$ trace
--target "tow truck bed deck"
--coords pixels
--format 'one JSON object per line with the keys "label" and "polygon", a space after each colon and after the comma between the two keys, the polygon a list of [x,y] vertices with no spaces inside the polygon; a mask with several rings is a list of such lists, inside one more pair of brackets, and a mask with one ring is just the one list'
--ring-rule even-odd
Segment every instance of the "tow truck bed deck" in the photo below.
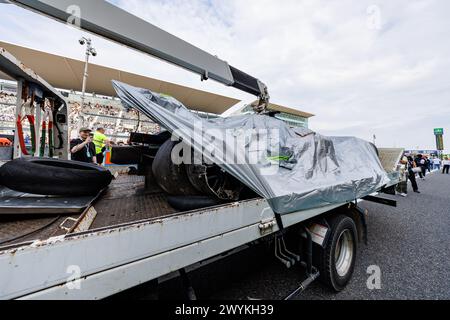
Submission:
{"label": "tow truck bed deck", "polygon": [[[0,277],[0,299],[17,298],[66,298],[73,297],[99,299],[124,290],[233,249],[262,237],[260,228],[261,222],[271,221],[269,233],[277,231],[274,214],[264,199],[243,201],[210,208],[181,213],[173,212],[161,197],[158,206],[167,211],[151,210],[147,212],[143,209],[151,207],[151,199],[155,199],[155,194],[150,194],[139,201],[143,207],[137,207],[137,216],[125,210],[140,195],[139,190],[129,198],[121,192],[119,204],[114,210],[121,216],[104,218],[103,214],[108,213],[108,206],[101,201],[114,201],[114,193],[124,188],[127,182],[136,178],[124,177],[125,181],[117,180],[108,193],[95,204],[93,208],[98,208],[98,217],[91,227],[96,229],[28,242],[0,248],[0,266],[9,277]],[[69,290],[66,286],[68,267],[73,265],[80,269],[83,279],[82,284],[83,290]],[[318,211],[302,214],[301,219],[316,215]],[[121,225],[102,227],[104,225],[121,222]],[[134,218],[145,218],[147,213],[147,219],[135,221]],[[39,262],[39,270],[32,268]],[[158,211],[159,218],[154,215]]]}
{"label": "tow truck bed deck", "polygon": [[97,216],[90,229],[97,229],[143,220],[162,217],[177,213],[177,210],[173,209],[167,202],[167,197],[163,192],[156,188],[145,188],[145,178],[140,176],[120,175],[113,183],[105,194],[99,200],[94,206],[97,212]]}
{"label": "tow truck bed deck", "polygon": [[35,240],[45,240],[51,237],[67,234],[68,231],[60,227],[67,219],[78,225],[84,218],[84,214],[91,205],[95,208],[96,216],[86,229],[100,229],[122,224],[167,216],[178,212],[168,205],[166,195],[156,188],[145,189],[145,178],[140,176],[124,175],[119,175],[107,190],[95,200],[95,197],[84,197],[66,198],[34,196],[12,191],[8,189],[3,189],[4,193],[0,200],[0,245],[12,245]]}
{"label": "tow truck bed deck", "polygon": [[85,209],[90,206],[95,197],[79,197],[75,198],[39,196],[26,194],[10,190],[0,186],[0,246],[9,245],[40,239],[45,239],[64,234],[64,231],[58,227],[68,218],[78,219]]}

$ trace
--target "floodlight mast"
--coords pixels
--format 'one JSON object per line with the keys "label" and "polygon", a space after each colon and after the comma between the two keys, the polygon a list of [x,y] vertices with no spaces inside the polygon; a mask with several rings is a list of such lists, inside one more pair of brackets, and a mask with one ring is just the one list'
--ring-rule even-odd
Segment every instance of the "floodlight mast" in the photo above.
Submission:
{"label": "floodlight mast", "polygon": [[200,75],[202,80],[212,79],[219,82],[257,96],[260,102],[254,107],[257,112],[263,112],[268,105],[270,97],[267,86],[258,79],[231,66],[226,62],[163,30],[105,1],[79,0],[10,0],[10,2],[25,8],[52,18],[64,23],[73,25],[84,30],[153,56],[191,71]]}
{"label": "floodlight mast", "polygon": [[83,37],[79,39],[79,41],[80,45],[85,46],[86,44],[85,57],[85,65],[83,77],[82,88],[82,92],[81,103],[82,109],[85,105],[85,102],[86,86],[88,78],[88,72],[89,60],[90,56],[96,57],[97,53],[96,49],[92,46],[92,39]]}

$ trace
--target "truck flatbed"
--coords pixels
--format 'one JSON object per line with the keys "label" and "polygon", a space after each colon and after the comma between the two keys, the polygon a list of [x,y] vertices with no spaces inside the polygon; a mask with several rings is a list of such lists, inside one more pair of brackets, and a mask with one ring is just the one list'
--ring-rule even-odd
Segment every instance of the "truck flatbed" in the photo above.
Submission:
{"label": "truck flatbed", "polygon": [[97,197],[79,197],[73,198],[49,197],[29,195],[3,188],[0,200],[0,246],[10,246],[37,240],[44,240],[52,237],[64,235],[73,232],[77,225],[81,224],[86,218],[87,209],[94,208],[95,212],[94,216],[90,216],[90,220],[87,225],[85,224],[82,231],[105,228],[126,223],[136,222],[142,220],[157,218],[177,213],[177,211],[168,205],[166,195],[156,187],[145,189],[145,177],[124,174],[118,176],[107,190]]}
{"label": "truck flatbed", "polygon": [[76,198],[64,197],[54,197],[31,195],[10,190],[0,186],[0,247],[40,239],[45,239],[64,234],[64,230],[58,227],[67,219],[77,220],[90,205],[94,201],[95,197],[80,197]]}
{"label": "truck flatbed", "polygon": [[[177,212],[168,205],[163,195],[151,192],[147,194],[142,191],[143,180],[135,176],[123,176],[116,180],[110,188],[88,211],[93,209],[98,212],[94,219],[85,212],[71,229],[76,233],[68,233],[50,238],[34,236],[36,240],[7,247],[0,248],[0,299],[98,299],[106,297],[160,277],[202,261],[219,255],[279,231],[275,215],[265,199],[255,199],[187,212]],[[335,205],[291,214],[283,217],[283,225],[287,227],[329,211],[341,205]],[[73,270],[79,270],[77,278],[82,289],[74,291],[67,283],[69,277],[73,276]],[[94,220],[84,231],[76,232],[78,226],[83,223],[83,219]]]}

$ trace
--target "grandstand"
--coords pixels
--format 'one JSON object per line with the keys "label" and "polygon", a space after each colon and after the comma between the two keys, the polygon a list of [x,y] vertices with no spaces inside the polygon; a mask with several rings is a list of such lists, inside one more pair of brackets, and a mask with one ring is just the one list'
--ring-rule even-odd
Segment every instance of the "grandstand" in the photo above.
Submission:
{"label": "grandstand", "polygon": [[152,134],[160,132],[160,127],[149,119],[140,117],[135,110],[126,110],[118,99],[104,96],[100,97],[93,95],[86,96],[84,108],[81,108],[81,95],[71,91],[68,95],[69,112],[69,116],[71,123],[71,135],[77,135],[76,131],[79,117],[85,117],[87,123],[90,128],[95,129],[100,127],[105,128],[107,136],[114,142],[122,142],[127,141],[131,132],[138,131],[143,133]]}
{"label": "grandstand", "polygon": [[[73,91],[69,92],[64,91],[60,92],[67,98],[69,109],[69,116],[71,139],[77,136],[77,127],[82,116],[88,126],[94,130],[100,127],[105,128],[107,136],[114,142],[126,142],[131,132],[139,132],[149,134],[155,134],[160,132],[160,126],[134,110],[126,110],[118,99],[106,96],[86,95],[84,108],[81,108],[81,94]],[[0,134],[12,134],[15,126],[15,110],[16,100],[15,85],[8,83],[7,86],[8,90],[0,91]],[[198,111],[194,111],[201,117],[210,119],[219,117],[216,115]],[[0,88],[6,88],[6,83],[0,80]]]}
{"label": "grandstand", "polygon": [[[85,100],[85,106],[81,109],[81,94],[73,92],[61,92],[67,97],[69,109],[70,130],[72,138],[77,135],[77,129],[80,117],[85,117],[90,128],[95,129],[101,127],[105,128],[107,136],[114,142],[126,142],[131,132],[138,131],[143,133],[152,134],[160,132],[160,127],[156,124],[143,116],[139,116],[137,112],[133,110],[125,110],[121,104],[120,100],[109,97],[97,97],[94,95],[88,95]],[[8,90],[3,90],[5,83],[0,81],[0,112],[0,134],[12,134],[15,126],[15,117],[16,95],[14,85],[8,83]]]}
{"label": "grandstand", "polygon": [[13,132],[15,124],[15,115],[16,95],[11,89],[11,85],[7,85],[0,82],[0,134],[10,134]]}
{"label": "grandstand", "polygon": [[[116,98],[91,94],[86,95],[84,108],[81,108],[81,94],[73,91],[69,92],[63,91],[61,92],[67,99],[69,108],[70,138],[74,138],[78,135],[77,130],[81,119],[89,127],[94,130],[101,127],[106,130],[106,134],[113,142],[120,143],[126,143],[129,137],[131,132],[139,132],[149,134],[157,134],[161,130],[160,126],[134,110],[126,110],[122,105],[120,101]],[[4,82],[0,81],[0,89],[8,87],[8,89],[0,92],[0,134],[12,134],[15,126],[15,114],[16,94],[14,93],[15,87],[10,83],[6,86]],[[276,116],[294,127],[308,127],[308,119],[311,115],[292,110],[283,112]],[[199,116],[207,119],[216,118],[220,116],[214,114],[192,110]],[[248,113],[252,111],[250,105],[239,111],[235,114]],[[24,130],[29,131],[25,126]]]}

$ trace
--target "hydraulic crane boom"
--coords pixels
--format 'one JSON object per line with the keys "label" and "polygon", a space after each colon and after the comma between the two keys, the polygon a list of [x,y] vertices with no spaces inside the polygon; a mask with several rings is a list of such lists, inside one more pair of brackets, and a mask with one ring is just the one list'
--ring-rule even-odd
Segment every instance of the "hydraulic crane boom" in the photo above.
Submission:
{"label": "hydraulic crane boom", "polygon": [[201,75],[202,81],[210,78],[226,85],[231,86],[259,97],[258,111],[264,110],[270,99],[266,85],[257,79],[231,66],[226,62],[159,28],[105,1],[79,0],[10,0],[10,2],[33,11],[51,17],[61,22],[71,24],[84,30],[161,59]]}

